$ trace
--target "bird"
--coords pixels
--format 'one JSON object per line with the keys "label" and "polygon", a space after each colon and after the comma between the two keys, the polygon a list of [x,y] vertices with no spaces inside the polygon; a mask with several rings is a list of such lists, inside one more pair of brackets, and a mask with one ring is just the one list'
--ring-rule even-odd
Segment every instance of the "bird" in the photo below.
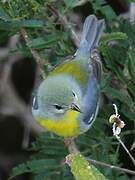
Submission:
{"label": "bird", "polygon": [[54,68],[44,80],[42,81],[37,90],[37,94],[34,98],[32,110],[33,115],[40,126],[57,135],[67,138],[77,137],[79,135],[88,131],[91,126],[95,120],[98,113],[99,106],[100,102],[100,86],[101,82],[102,66],[100,54],[98,49],[99,43],[101,37],[104,33],[105,27],[105,23],[103,19],[99,20],[97,18],[95,15],[89,15],[84,22],[82,33],[80,40],[80,45],[71,59],[66,60]]}

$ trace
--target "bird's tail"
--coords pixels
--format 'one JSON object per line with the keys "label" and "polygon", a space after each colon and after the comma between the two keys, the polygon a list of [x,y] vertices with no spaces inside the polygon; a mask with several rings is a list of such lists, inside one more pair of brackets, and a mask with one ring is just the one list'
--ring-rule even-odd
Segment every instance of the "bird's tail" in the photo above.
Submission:
{"label": "bird's tail", "polygon": [[97,47],[101,36],[102,36],[103,32],[105,28],[105,25],[104,20],[98,20],[95,15],[91,15],[87,17],[84,23],[83,30],[81,38],[80,45],[78,49],[75,54],[76,57],[87,56],[89,57],[92,49]]}

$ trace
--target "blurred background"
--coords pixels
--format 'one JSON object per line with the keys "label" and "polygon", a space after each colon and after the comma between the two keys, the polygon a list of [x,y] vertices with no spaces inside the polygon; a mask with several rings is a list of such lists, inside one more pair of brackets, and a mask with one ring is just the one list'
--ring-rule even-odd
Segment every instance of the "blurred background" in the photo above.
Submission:
{"label": "blurred background", "polygon": [[[54,66],[65,60],[67,56],[73,55],[78,45],[84,19],[90,14],[94,14],[100,19],[104,18],[106,22],[106,33],[115,33],[107,39],[107,43],[99,47],[101,54],[103,65],[102,92],[102,98],[100,111],[97,119],[93,126],[86,134],[79,136],[76,140],[77,148],[86,156],[104,162],[129,169],[134,170],[135,168],[131,160],[122,147],[113,136],[111,126],[108,121],[110,116],[114,111],[112,104],[117,104],[119,112],[126,125],[122,131],[121,138],[135,158],[134,140],[135,142],[135,24],[135,4],[133,0],[45,0],[13,0],[1,0],[0,3],[0,180],[4,180],[11,176],[20,175],[12,179],[22,180],[37,179],[73,179],[69,169],[64,165],[58,166],[58,162],[61,162],[68,153],[63,144],[63,139],[48,133],[40,133],[43,131],[35,122],[31,114],[31,106],[32,98],[38,86],[42,80]],[[117,180],[122,179],[135,179],[135,176],[121,171],[112,170],[108,168],[96,166],[108,179]],[[32,163],[19,167],[18,165],[28,161]],[[123,32],[128,37],[124,39],[121,34],[115,32]],[[51,162],[52,159],[57,160],[56,164]],[[18,167],[13,170],[12,167]],[[77,37],[72,33],[75,32]]]}

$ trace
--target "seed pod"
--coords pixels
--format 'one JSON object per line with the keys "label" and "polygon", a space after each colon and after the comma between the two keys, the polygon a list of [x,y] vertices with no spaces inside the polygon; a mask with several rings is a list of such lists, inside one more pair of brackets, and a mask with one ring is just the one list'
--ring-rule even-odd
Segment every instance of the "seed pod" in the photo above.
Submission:
{"label": "seed pod", "polygon": [[112,123],[116,122],[116,118],[119,118],[114,114],[110,116],[109,121],[111,123]]}

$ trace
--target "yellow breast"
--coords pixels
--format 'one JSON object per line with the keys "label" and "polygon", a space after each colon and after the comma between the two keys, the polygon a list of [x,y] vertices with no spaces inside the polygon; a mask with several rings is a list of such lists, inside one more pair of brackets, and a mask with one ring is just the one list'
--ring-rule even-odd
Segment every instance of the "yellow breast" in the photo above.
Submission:
{"label": "yellow breast", "polygon": [[76,136],[80,133],[79,122],[77,119],[77,115],[78,117],[79,112],[70,110],[63,116],[65,117],[59,120],[47,119],[41,118],[37,118],[38,123],[43,127],[56,134],[64,137],[71,137]]}

